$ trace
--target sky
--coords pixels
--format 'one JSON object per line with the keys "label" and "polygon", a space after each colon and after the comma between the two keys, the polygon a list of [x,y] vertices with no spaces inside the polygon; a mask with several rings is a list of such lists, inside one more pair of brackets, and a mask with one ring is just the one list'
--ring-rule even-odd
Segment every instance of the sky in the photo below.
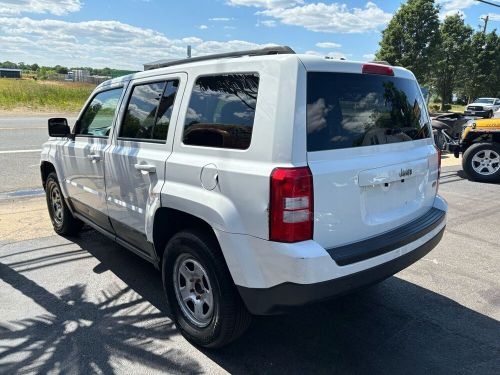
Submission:
{"label": "sky", "polygon": [[[57,64],[70,67],[78,66],[107,67],[120,69],[141,70],[144,63],[165,58],[185,58],[187,45],[192,45],[192,56],[257,48],[273,44],[288,45],[298,53],[308,53],[352,60],[369,61],[373,58],[381,38],[381,32],[403,2],[396,0],[352,0],[340,2],[327,0],[0,0],[0,61],[10,61],[52,66]],[[475,0],[436,0],[441,6],[440,18],[459,12],[463,14],[467,23],[477,30],[484,24],[480,17],[489,14],[488,31],[500,28],[500,8],[481,3]],[[500,4],[500,0],[488,0],[492,2]]]}

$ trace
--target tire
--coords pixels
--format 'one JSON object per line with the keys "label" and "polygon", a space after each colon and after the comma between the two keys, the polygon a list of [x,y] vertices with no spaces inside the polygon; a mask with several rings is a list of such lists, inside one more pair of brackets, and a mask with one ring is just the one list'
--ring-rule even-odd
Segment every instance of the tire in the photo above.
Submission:
{"label": "tire", "polygon": [[[235,287],[217,241],[207,233],[195,230],[186,230],[176,234],[167,244],[162,262],[162,278],[164,287],[171,309],[173,320],[184,337],[193,344],[207,348],[219,348],[228,344],[240,336],[249,327],[251,320],[251,316],[244,305]],[[199,294],[199,303],[201,307],[196,315],[195,310],[195,298]],[[188,280],[192,276],[197,279],[193,282],[193,278]],[[183,298],[187,303],[182,302]]]}
{"label": "tire", "polygon": [[442,135],[442,131],[438,131],[436,130],[432,133],[434,133],[434,140],[437,147],[441,150],[445,150],[446,148],[446,140],[443,134]]}
{"label": "tire", "polygon": [[494,115],[492,110],[491,109],[488,113],[487,118],[493,118],[493,114]]}
{"label": "tire", "polygon": [[77,235],[83,226],[83,222],[73,217],[73,216],[67,205],[63,195],[55,172],[51,172],[48,176],[45,185],[46,199],[50,218],[55,232],[60,235]]}
{"label": "tire", "polygon": [[479,143],[471,145],[464,153],[463,156],[462,165],[465,172],[466,172],[470,179],[481,182],[493,182],[500,181],[500,145],[492,143]]}

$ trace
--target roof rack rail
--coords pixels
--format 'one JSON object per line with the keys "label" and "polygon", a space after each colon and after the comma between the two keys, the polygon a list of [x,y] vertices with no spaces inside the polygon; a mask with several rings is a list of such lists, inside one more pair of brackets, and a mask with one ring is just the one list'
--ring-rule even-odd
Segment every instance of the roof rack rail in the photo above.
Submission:
{"label": "roof rack rail", "polygon": [[224,53],[208,55],[190,58],[175,60],[160,60],[144,64],[144,71],[149,70],[172,66],[189,63],[210,60],[214,59],[229,58],[247,56],[260,56],[267,55],[290,54],[295,54],[294,50],[287,46],[272,46],[259,49],[251,50],[239,51]]}

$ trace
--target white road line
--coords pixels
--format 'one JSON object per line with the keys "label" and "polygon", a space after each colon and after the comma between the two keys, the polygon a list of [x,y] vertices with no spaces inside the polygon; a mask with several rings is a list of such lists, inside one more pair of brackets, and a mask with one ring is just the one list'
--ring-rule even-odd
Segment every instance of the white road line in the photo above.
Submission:
{"label": "white road line", "polygon": [[41,152],[41,149],[31,149],[29,150],[4,150],[0,151],[0,154],[6,154],[23,153],[40,152]]}
{"label": "white road line", "polygon": [[46,129],[46,127],[0,127],[0,131],[3,130],[27,130],[42,129]]}

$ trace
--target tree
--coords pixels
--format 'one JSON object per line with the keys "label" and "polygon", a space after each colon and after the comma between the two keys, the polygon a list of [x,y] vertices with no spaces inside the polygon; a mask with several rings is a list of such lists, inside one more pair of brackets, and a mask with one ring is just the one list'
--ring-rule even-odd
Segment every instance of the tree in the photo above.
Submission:
{"label": "tree", "polygon": [[469,73],[467,66],[468,55],[470,51],[471,41],[471,37],[473,32],[472,28],[466,25],[461,15],[457,14],[455,15],[446,17],[439,29],[440,33],[439,46],[435,54],[433,69],[433,84],[436,88],[441,100],[441,110],[445,110],[445,104],[451,101],[452,94],[456,92],[460,86],[463,86],[464,79]]}
{"label": "tree", "polygon": [[471,42],[470,54],[467,60],[467,66],[469,73],[465,78],[464,92],[468,98],[469,102],[480,96],[489,96],[496,97],[500,96],[500,40],[495,30],[487,34],[480,32],[475,33],[472,37]]}
{"label": "tree", "polygon": [[386,29],[382,33],[382,39],[380,43],[380,49],[376,55],[377,59],[386,61],[393,65],[398,65],[403,66],[411,70],[416,76],[420,83],[429,83],[431,76],[431,70],[432,62],[439,40],[439,9],[433,0],[410,0],[405,4],[401,5],[400,9],[396,13],[389,23]]}

